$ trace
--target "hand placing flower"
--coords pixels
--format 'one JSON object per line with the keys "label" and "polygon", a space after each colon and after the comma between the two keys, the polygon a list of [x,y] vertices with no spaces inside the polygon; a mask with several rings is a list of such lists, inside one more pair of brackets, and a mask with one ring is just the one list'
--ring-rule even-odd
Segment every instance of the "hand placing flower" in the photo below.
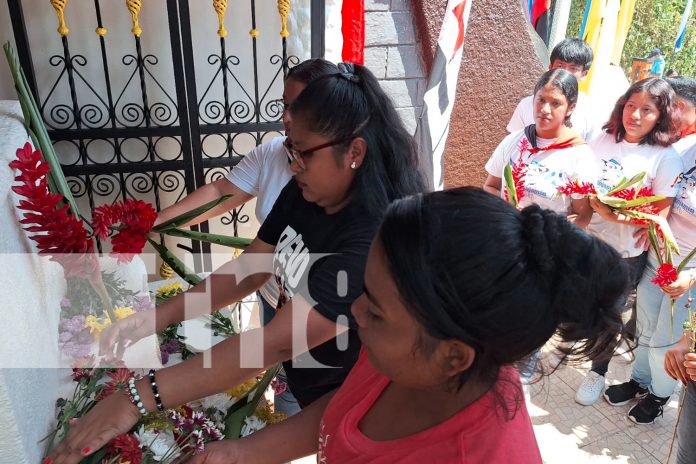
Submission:
{"label": "hand placing flower", "polygon": [[691,271],[682,271],[678,273],[678,277],[672,282],[664,286],[661,286],[662,291],[670,297],[671,299],[676,300],[689,290],[693,286],[696,281]]}

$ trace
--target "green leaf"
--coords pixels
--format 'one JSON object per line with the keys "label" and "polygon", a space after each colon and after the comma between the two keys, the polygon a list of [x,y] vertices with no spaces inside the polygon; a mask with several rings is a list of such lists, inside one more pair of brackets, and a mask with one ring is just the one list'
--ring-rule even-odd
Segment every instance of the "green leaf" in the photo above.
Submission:
{"label": "green leaf", "polygon": [[607,192],[607,195],[611,196],[613,194],[619,191],[627,189],[635,184],[639,183],[635,190],[639,190],[646,176],[646,172],[641,172],[628,180],[624,177],[614,188]]}
{"label": "green leaf", "polygon": [[80,219],[79,210],[66,179],[42,118],[40,110],[31,92],[30,87],[12,46],[7,41],[3,46],[8,64],[13,78],[22,110],[24,114],[25,124],[36,149],[40,150],[44,159],[51,169],[48,176],[49,186],[53,193],[61,194],[75,216]]}
{"label": "green leaf", "polygon": [[696,254],[696,248],[694,248],[680,263],[677,267],[677,271],[681,272],[688,263]]}
{"label": "green leaf", "polygon": [[225,438],[230,439],[236,439],[240,438],[241,432],[245,418],[253,415],[258,406],[259,402],[273,379],[277,374],[281,366],[277,365],[266,371],[262,378],[245,398],[245,403],[240,408],[238,404],[241,399],[229,409],[225,421]]}
{"label": "green leaf", "polygon": [[200,206],[190,211],[184,213],[154,227],[152,231],[156,233],[164,233],[170,229],[177,228],[188,223],[193,219],[216,207],[231,197],[231,195],[224,195],[224,196]]}
{"label": "green leaf", "polygon": [[662,253],[659,244],[659,240],[654,222],[650,222],[649,227],[649,239],[652,247],[656,254],[658,261],[660,265],[664,264],[663,262]]}
{"label": "green leaf", "polygon": [[516,207],[518,206],[519,202],[512,172],[512,167],[508,162],[504,169],[504,178],[508,195],[509,200],[512,205]]}
{"label": "green leaf", "polygon": [[234,248],[243,249],[247,248],[252,241],[252,239],[214,234],[188,230],[175,228],[176,229],[167,229],[161,233],[172,236],[186,238],[220,245]]}
{"label": "green leaf", "polygon": [[676,240],[665,218],[661,216],[636,211],[619,209],[621,210],[617,211],[627,216],[651,221],[660,226],[664,239],[666,254],[669,249],[669,253],[674,252],[679,254],[679,248],[676,242]]}
{"label": "green leaf", "polygon": [[148,237],[148,241],[159,254],[162,259],[181,277],[187,282],[192,285],[196,285],[203,280],[196,274],[188,269],[182,261],[180,260],[163,245],[160,244]]}

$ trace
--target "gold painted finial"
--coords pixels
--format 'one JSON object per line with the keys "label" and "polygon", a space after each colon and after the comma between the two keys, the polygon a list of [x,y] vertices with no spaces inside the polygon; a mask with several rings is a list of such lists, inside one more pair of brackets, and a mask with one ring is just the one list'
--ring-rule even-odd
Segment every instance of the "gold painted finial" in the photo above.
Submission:
{"label": "gold painted finial", "polygon": [[126,4],[128,9],[131,14],[133,23],[133,27],[131,31],[135,37],[140,37],[142,33],[142,30],[139,24],[138,16],[142,5],[140,0],[126,0]]}
{"label": "gold painted finial", "polygon": [[219,28],[217,32],[220,38],[225,38],[227,35],[227,31],[224,24],[224,18],[227,7],[227,0],[213,0],[213,6],[216,13],[218,17],[219,24]]}
{"label": "gold painted finial", "polygon": [[286,38],[290,35],[287,29],[287,18],[290,12],[290,0],[278,0],[278,10],[281,17],[282,28],[280,32],[281,37]]}
{"label": "gold painted finial", "polygon": [[107,29],[103,27],[99,27],[95,29],[96,34],[100,36],[100,37],[104,37],[107,33]]}
{"label": "gold painted finial", "polygon": [[68,0],[50,0],[51,4],[56,11],[58,17],[59,25],[57,30],[60,35],[64,37],[69,34],[69,29],[66,24],[64,16],[64,11]]}
{"label": "gold painted finial", "polygon": [[174,275],[174,270],[165,262],[164,261],[160,267],[159,273],[160,275],[163,279],[169,279],[173,277]]}

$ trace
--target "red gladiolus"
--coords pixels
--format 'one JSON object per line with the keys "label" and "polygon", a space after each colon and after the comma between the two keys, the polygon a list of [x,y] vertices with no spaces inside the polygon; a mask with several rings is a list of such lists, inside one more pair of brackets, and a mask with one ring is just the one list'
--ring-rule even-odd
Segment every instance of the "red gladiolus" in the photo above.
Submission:
{"label": "red gladiolus", "polygon": [[[517,198],[517,202],[518,206],[524,195],[525,185],[524,179],[526,174],[527,164],[521,161],[515,165],[511,163],[512,167],[511,172]],[[510,201],[508,192],[505,189],[505,195],[506,201]]]}
{"label": "red gladiolus", "polygon": [[147,235],[158,216],[152,206],[140,200],[131,199],[121,203],[101,206],[95,209],[92,213],[94,234],[101,239],[108,238],[110,227],[118,230],[117,234],[112,238],[112,254],[116,255],[119,262],[130,262],[134,254],[140,253],[147,240]]}
{"label": "red gladiolus", "polygon": [[33,233],[30,238],[36,242],[39,253],[50,255],[52,260],[60,263],[64,268],[66,277],[74,276],[92,278],[98,271],[98,262],[94,253],[94,245],[92,240],[88,239],[82,220],[78,220],[70,211],[68,205],[59,206],[63,199],[62,195],[50,193],[46,176],[50,170],[48,165],[43,161],[40,151],[33,149],[28,142],[23,148],[17,150],[17,158],[8,165],[20,173],[14,178],[22,184],[13,186],[11,190],[27,199],[19,202],[18,209],[26,211],[20,221],[26,231]]}
{"label": "red gladiolus", "polygon": [[676,268],[670,263],[664,263],[657,269],[656,273],[656,277],[651,280],[651,282],[660,287],[664,287],[673,283],[678,279],[678,272]]}
{"label": "red gladiolus", "polygon": [[118,458],[117,462],[135,464],[141,464],[143,456],[143,452],[140,446],[139,440],[132,435],[128,434],[124,434],[115,438],[107,445],[108,453],[103,462],[112,462],[113,458]]}

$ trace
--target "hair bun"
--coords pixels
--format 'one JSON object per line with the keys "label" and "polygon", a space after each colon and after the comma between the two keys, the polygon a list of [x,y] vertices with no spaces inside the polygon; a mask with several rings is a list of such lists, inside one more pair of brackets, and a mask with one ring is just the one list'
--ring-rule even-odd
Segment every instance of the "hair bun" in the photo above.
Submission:
{"label": "hair bun", "polygon": [[337,65],[339,71],[336,75],[344,78],[349,81],[355,83],[359,83],[360,79],[355,73],[355,68],[353,63],[347,62],[342,62]]}
{"label": "hair bun", "polygon": [[556,261],[553,251],[556,247],[560,233],[559,230],[559,216],[549,210],[542,209],[537,205],[532,205],[525,208],[521,211],[523,236],[527,243],[527,256],[528,264],[539,271],[543,274],[550,274],[556,271]]}

